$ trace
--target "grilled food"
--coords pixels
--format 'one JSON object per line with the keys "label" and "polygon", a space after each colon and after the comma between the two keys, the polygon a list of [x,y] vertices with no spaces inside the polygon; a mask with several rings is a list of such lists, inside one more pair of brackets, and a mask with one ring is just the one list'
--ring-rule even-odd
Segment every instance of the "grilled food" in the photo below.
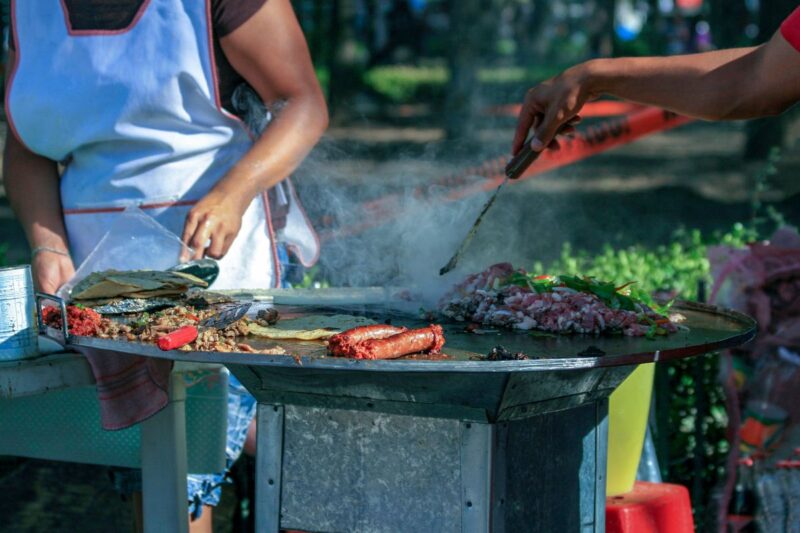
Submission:
{"label": "grilled food", "polygon": [[[155,344],[162,337],[184,326],[196,326],[199,322],[215,313],[214,309],[198,310],[188,306],[177,306],[155,313],[142,313],[124,322],[104,318],[91,309],[71,305],[67,307],[70,334]],[[240,340],[248,335],[250,322],[243,318],[222,330],[212,329],[205,329],[200,332],[196,340],[179,349],[187,351],[245,352],[281,355],[287,352],[279,347],[258,350]],[[43,321],[49,326],[59,329],[64,328],[58,308],[47,307],[42,310]]]}
{"label": "grilled food", "polygon": [[373,320],[363,317],[348,315],[311,315],[296,318],[282,319],[272,326],[265,326],[250,323],[249,330],[250,334],[255,336],[274,339],[324,340],[331,337],[338,333],[355,327],[376,324]]}
{"label": "grilled food", "polygon": [[440,310],[445,315],[460,321],[524,330],[539,330],[561,334],[575,333],[594,334],[616,333],[631,336],[648,336],[665,335],[677,331],[678,327],[668,316],[654,309],[655,305],[647,295],[636,290],[630,283],[620,287],[588,277],[568,276],[533,276],[520,269],[514,269],[508,262],[491,266],[482,272],[470,276],[444,296],[440,303]]}
{"label": "grilled food", "polygon": [[129,298],[151,298],[161,296],[177,296],[185,294],[190,288],[196,287],[207,288],[207,283],[192,275],[180,272],[144,270],[132,271],[122,271],[109,270],[92,273],[75,285],[71,292],[72,299],[80,301],[89,300],[96,301],[109,300],[120,297]]}
{"label": "grilled food", "polygon": [[445,341],[442,328],[438,325],[434,325],[424,328],[410,330],[389,326],[378,325],[352,329],[331,338],[328,345],[329,352],[334,356],[358,359],[393,359],[412,354],[419,353],[436,354],[440,353]]}

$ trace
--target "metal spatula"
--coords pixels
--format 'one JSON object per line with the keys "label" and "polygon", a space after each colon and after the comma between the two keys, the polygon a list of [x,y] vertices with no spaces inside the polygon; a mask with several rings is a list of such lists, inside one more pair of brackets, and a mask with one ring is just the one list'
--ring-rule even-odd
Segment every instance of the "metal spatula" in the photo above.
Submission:
{"label": "metal spatula", "polygon": [[222,311],[203,320],[196,326],[183,326],[165,336],[158,339],[157,345],[163,352],[180,348],[196,340],[201,330],[206,329],[224,329],[243,317],[250,308],[252,304],[248,302],[227,307]]}
{"label": "metal spatula", "polygon": [[505,166],[505,177],[484,206],[465,237],[454,254],[445,266],[440,269],[439,274],[441,276],[449,272],[455,268],[460,258],[469,245],[475,234],[484,216],[495,201],[499,192],[506,184],[511,179],[517,179],[536,159],[541,152],[534,152],[530,147],[530,139],[525,144],[523,149]]}

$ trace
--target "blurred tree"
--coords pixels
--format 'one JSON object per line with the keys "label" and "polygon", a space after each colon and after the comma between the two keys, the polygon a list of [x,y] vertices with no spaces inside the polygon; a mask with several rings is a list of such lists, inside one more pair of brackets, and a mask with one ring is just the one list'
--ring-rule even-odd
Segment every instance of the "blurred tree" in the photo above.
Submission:
{"label": "blurred tree", "polygon": [[361,87],[361,78],[362,62],[359,56],[359,43],[357,42],[355,21],[357,9],[356,0],[330,0],[331,22],[329,27],[327,43],[328,47],[327,60],[329,75],[329,84],[328,103],[330,115],[334,119],[345,109],[345,105]]}
{"label": "blurred tree", "polygon": [[591,57],[609,57],[614,55],[614,26],[615,0],[598,0],[595,4],[593,15],[587,22],[587,29],[589,33],[589,46]]}
{"label": "blurred tree", "polygon": [[447,0],[450,19],[448,46],[448,63],[450,75],[447,91],[445,108],[446,116],[446,133],[449,139],[470,137],[470,125],[474,125],[478,103],[478,94],[477,65],[484,38],[475,22],[481,20],[482,10],[480,0]]}
{"label": "blurred tree", "polygon": [[499,14],[504,0],[447,0],[450,21],[448,37],[447,57],[450,75],[447,87],[445,107],[446,133],[449,139],[475,140],[474,135],[479,114],[480,100],[479,85],[477,75],[479,67],[487,61],[492,52],[499,25]]}
{"label": "blurred tree", "polygon": [[516,56],[519,64],[526,65],[533,63],[543,56],[542,44],[544,40],[542,34],[550,15],[550,2],[546,0],[517,0],[516,5],[516,15],[513,26],[514,30],[514,37],[517,45],[516,50]]}
{"label": "blurred tree", "polygon": [[750,15],[745,0],[709,0],[709,15],[711,28],[715,45],[719,48],[727,48],[748,45],[750,40],[747,35],[747,27],[750,22]]}

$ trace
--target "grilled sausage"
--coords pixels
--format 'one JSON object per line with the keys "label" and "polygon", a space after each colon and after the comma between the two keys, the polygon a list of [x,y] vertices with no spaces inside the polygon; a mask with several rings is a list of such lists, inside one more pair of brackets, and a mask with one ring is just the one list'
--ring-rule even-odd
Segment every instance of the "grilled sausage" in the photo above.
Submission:
{"label": "grilled sausage", "polygon": [[434,354],[439,353],[445,341],[441,326],[432,325],[428,327],[402,332],[387,338],[381,339],[367,340],[356,345],[352,357],[359,359],[392,359],[415,353],[424,352]]}
{"label": "grilled sausage", "polygon": [[354,350],[356,345],[367,340],[382,339],[407,331],[406,327],[398,327],[382,324],[375,324],[377,325],[362,326],[354,328],[332,336],[328,341],[328,349],[332,355],[342,357],[354,357]]}

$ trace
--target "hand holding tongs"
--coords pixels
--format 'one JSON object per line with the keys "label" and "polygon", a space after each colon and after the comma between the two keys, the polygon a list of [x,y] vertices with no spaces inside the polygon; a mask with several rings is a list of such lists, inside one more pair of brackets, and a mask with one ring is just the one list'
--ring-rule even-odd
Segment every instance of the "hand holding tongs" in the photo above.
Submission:
{"label": "hand holding tongs", "polygon": [[203,320],[196,326],[184,326],[158,339],[157,344],[159,349],[166,351],[177,349],[182,347],[196,340],[199,334],[201,329],[215,329],[222,330],[242,318],[247,312],[251,306],[249,302],[227,307],[222,311]]}
{"label": "hand holding tongs", "polygon": [[476,233],[484,215],[493,204],[499,192],[510,179],[518,179],[524,172],[537,158],[541,152],[537,152],[532,150],[529,139],[524,145],[521,151],[515,156],[511,160],[506,166],[504,171],[505,177],[484,206],[464,239],[455,253],[444,267],[440,268],[439,275],[443,275],[454,269],[460,257],[466,249]]}

